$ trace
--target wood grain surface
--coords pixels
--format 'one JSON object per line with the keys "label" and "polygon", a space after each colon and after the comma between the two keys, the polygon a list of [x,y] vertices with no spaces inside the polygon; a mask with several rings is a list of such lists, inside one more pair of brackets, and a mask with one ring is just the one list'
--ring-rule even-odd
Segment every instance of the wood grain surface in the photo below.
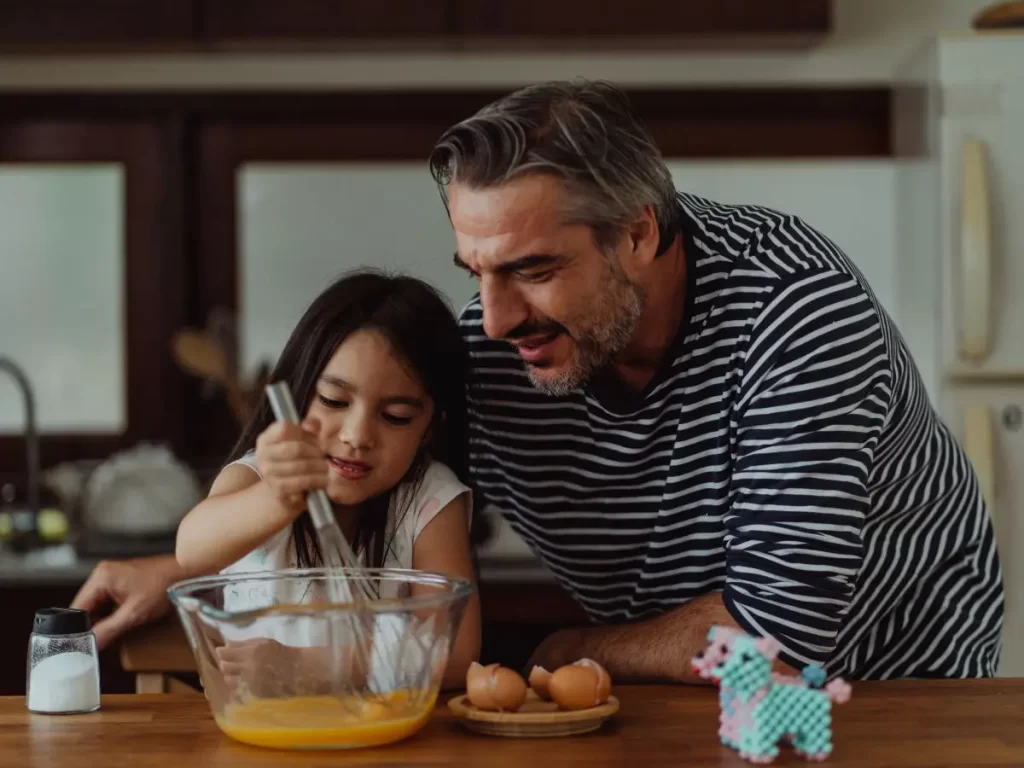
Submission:
{"label": "wood grain surface", "polygon": [[[396,745],[348,752],[292,753],[258,749],[233,742],[218,731],[204,698],[172,695],[105,696],[101,712],[75,716],[46,716],[29,714],[21,697],[0,698],[0,753],[3,764],[22,767],[117,768],[132,766],[361,766],[365,765],[531,767],[575,765],[598,766],[748,766],[736,754],[718,744],[716,735],[718,716],[716,693],[712,688],[659,686],[618,686],[614,692],[621,702],[620,711],[599,731],[581,736],[535,740],[506,739],[467,732],[447,710],[448,695],[439,701],[434,717],[420,733]],[[921,768],[1024,765],[1024,680],[908,681],[855,684],[852,701],[837,708],[835,720],[835,752],[823,766],[831,768],[899,765]],[[773,765],[809,765],[785,749]]]}

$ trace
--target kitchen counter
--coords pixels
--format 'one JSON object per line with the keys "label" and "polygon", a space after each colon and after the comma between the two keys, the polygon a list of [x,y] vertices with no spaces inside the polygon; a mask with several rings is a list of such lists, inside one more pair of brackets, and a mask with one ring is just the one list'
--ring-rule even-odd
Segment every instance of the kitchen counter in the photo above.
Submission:
{"label": "kitchen counter", "polygon": [[[517,667],[525,664],[536,645],[549,633],[564,627],[586,623],[586,616],[572,597],[556,585],[550,573],[534,559],[504,556],[481,558],[480,590],[484,636],[483,654],[489,659]],[[23,658],[35,611],[40,607],[68,605],[99,560],[78,558],[70,547],[55,547],[23,555],[0,551],[0,602],[13,629],[0,638],[0,653],[9,658]],[[134,690],[134,677],[122,671],[116,647],[101,653],[101,665],[105,691],[119,692]],[[14,694],[24,690],[24,669],[18,664],[0,667],[0,694]],[[180,636],[180,626],[175,618],[170,627]],[[185,644],[182,634],[178,644]]]}
{"label": "kitchen counter", "polygon": [[23,554],[0,551],[0,587],[32,586],[77,586],[84,582],[99,560],[78,558],[70,548],[56,547]]}
{"label": "kitchen counter", "polygon": [[[33,586],[78,586],[84,582],[99,560],[78,557],[70,547],[56,547],[46,550],[39,550],[26,554],[17,554],[0,551],[0,587]],[[539,561],[529,558],[481,557],[480,562],[480,580],[485,583],[530,585],[555,584],[554,576]]]}
{"label": "kitchen counter", "polygon": [[[316,765],[489,766],[636,766],[749,766],[735,752],[718,744],[718,695],[712,688],[679,686],[618,686],[615,691],[622,708],[600,731],[581,736],[535,740],[481,736],[465,731],[450,714],[445,695],[425,729],[405,741],[379,748],[341,752],[284,752],[258,749],[234,742],[217,729],[205,698],[199,695],[125,695],[104,697],[102,711],[86,715],[50,716],[29,714],[21,697],[0,697],[0,751],[8,764],[29,768],[76,768],[180,765],[183,761],[202,766]],[[830,768],[911,765],[921,768],[983,765],[994,768],[1024,765],[1024,738],[1020,726],[1024,712],[1024,680],[991,680],[983,681],[908,681],[855,683],[852,701],[835,709],[834,752],[824,765]],[[775,765],[811,765],[784,748]]]}

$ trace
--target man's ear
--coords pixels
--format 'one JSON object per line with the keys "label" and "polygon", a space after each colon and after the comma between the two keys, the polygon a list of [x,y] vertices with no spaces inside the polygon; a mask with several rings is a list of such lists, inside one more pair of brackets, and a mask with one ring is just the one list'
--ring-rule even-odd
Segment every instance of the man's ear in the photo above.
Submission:
{"label": "man's ear", "polygon": [[648,206],[644,210],[641,215],[628,225],[627,232],[631,246],[630,260],[637,266],[643,266],[651,263],[656,257],[660,239],[657,221],[652,207]]}

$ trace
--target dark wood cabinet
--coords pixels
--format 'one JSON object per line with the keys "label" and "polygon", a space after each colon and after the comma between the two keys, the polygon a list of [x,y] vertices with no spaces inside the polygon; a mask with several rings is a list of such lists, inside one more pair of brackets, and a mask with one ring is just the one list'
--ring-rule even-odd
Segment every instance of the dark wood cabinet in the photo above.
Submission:
{"label": "dark wood cabinet", "polygon": [[[200,381],[179,371],[169,355],[171,335],[182,326],[202,327],[214,310],[236,311],[238,304],[238,172],[246,163],[286,161],[310,163],[424,160],[441,132],[498,96],[500,92],[419,92],[276,94],[0,94],[0,163],[119,162],[125,171],[125,380],[127,427],[121,434],[45,434],[42,443],[43,467],[71,458],[104,458],[117,449],[152,439],[168,442],[181,457],[201,467],[218,466],[239,432],[218,391],[206,396]],[[882,88],[844,89],[689,89],[632,91],[630,96],[667,158],[744,158],[877,157],[890,155],[888,90]],[[0,467],[19,473],[24,449],[19,438],[1,436]]]}
{"label": "dark wood cabinet", "polygon": [[538,40],[621,41],[627,46],[659,40],[724,42],[759,46],[816,40],[829,31],[832,19],[831,0],[501,0],[195,0],[91,0],[1,0],[0,5],[0,47],[36,49],[111,49],[169,47],[179,50],[200,50],[240,44],[248,49],[299,49],[303,46],[416,40],[440,48],[493,43],[534,45]]}
{"label": "dark wood cabinet", "polygon": [[86,45],[91,46],[122,46],[177,45],[190,44],[196,40],[199,29],[196,4],[187,0],[3,0],[0,4],[0,45],[9,46],[53,47]]}
{"label": "dark wood cabinet", "polygon": [[203,0],[201,6],[203,36],[208,42],[274,41],[315,41],[431,37],[446,35],[450,32],[448,25],[450,0],[376,0],[369,2],[356,0]]}
{"label": "dark wood cabinet", "polygon": [[[40,450],[43,469],[65,460],[108,457],[112,452],[145,440],[165,441],[179,449],[185,420],[183,393],[187,378],[176,368],[169,355],[171,334],[183,323],[186,301],[184,294],[185,267],[182,261],[175,203],[180,175],[171,126],[137,116],[133,118],[40,115],[19,117],[6,114],[6,103],[0,112],[0,165],[54,167],[73,167],[80,164],[113,163],[121,167],[123,175],[123,367],[126,423],[122,433],[42,434]],[[0,436],[0,466],[7,470],[22,469],[24,452],[21,438]],[[48,301],[48,297],[40,294],[38,301]]]}
{"label": "dark wood cabinet", "polygon": [[745,37],[819,36],[830,30],[831,4],[825,0],[657,0],[462,0],[458,5],[457,28],[462,35],[509,38],[514,37],[686,38],[699,36],[712,38]]}

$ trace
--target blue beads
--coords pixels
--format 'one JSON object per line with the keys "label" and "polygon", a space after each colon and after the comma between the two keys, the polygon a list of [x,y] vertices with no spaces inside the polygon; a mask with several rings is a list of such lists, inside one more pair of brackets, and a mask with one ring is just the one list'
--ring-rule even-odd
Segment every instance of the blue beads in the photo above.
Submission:
{"label": "blue beads", "polygon": [[772,664],[781,647],[773,638],[756,638],[729,628],[714,627],[709,634],[710,648],[694,659],[693,668],[702,676],[718,680],[720,687],[720,739],[723,745],[737,749],[743,758],[758,763],[769,763],[779,754],[778,743],[787,741],[801,754],[811,760],[822,760],[832,752],[831,710],[833,702],[842,703],[849,699],[850,687],[839,678],[822,688],[827,676],[821,667],[812,664],[805,667],[799,678],[772,674]]}

